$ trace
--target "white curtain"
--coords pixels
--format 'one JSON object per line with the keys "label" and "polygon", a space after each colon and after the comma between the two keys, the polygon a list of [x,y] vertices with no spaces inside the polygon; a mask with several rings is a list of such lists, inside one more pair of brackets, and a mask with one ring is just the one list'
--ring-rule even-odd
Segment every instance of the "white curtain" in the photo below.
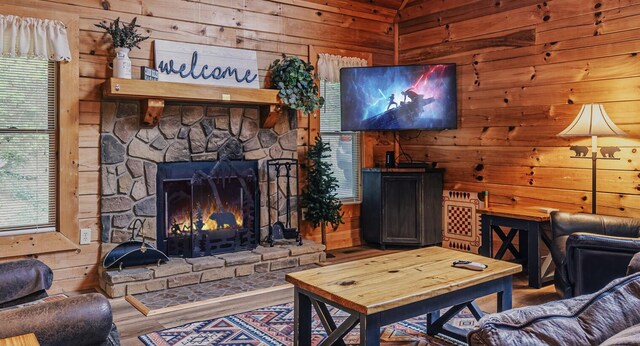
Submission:
{"label": "white curtain", "polygon": [[55,20],[46,20],[28,17],[21,17],[10,15],[0,15],[0,55],[12,57],[23,57],[45,59],[56,61],[71,61],[71,55],[68,42],[66,27],[62,22]]}
{"label": "white curtain", "polygon": [[318,79],[330,82],[339,82],[340,78],[340,69],[344,67],[358,67],[367,66],[367,60],[354,57],[345,57],[323,53],[319,54],[318,63]]}

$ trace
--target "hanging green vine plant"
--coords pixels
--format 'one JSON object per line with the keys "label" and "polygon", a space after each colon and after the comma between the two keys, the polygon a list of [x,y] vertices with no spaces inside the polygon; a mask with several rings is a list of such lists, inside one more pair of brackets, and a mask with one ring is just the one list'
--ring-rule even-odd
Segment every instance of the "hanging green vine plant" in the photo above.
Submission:
{"label": "hanging green vine plant", "polygon": [[319,90],[313,75],[314,66],[295,56],[287,56],[283,55],[283,59],[277,59],[269,66],[270,82],[270,87],[279,90],[279,97],[290,108],[303,111],[307,115],[322,107],[324,103],[324,98],[319,95]]}

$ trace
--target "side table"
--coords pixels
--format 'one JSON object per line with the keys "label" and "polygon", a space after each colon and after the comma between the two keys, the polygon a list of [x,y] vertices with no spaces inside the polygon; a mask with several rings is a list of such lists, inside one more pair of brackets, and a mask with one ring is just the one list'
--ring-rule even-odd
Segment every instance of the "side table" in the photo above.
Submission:
{"label": "side table", "polygon": [[[480,254],[487,257],[493,257],[493,236],[494,232],[501,239],[502,243],[494,258],[501,259],[507,251],[511,252],[516,258],[525,259],[530,287],[541,288],[545,284],[553,281],[553,274],[546,273],[551,263],[551,256],[547,257],[542,266],[540,264],[541,255],[540,246],[541,240],[549,249],[551,242],[542,230],[543,226],[549,224],[550,217],[547,212],[536,210],[521,208],[495,206],[490,208],[478,209],[477,212],[481,214],[482,242],[480,249]],[[519,250],[514,246],[513,241],[516,235],[519,235]],[[506,234],[501,227],[509,227],[510,231]]]}

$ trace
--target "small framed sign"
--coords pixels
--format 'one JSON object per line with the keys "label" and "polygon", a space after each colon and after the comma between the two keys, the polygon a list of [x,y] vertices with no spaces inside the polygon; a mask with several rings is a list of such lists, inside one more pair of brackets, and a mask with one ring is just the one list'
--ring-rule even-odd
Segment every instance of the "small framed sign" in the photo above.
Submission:
{"label": "small framed sign", "polygon": [[147,67],[142,67],[141,70],[141,79],[144,80],[157,81],[158,79],[158,70]]}
{"label": "small framed sign", "polygon": [[211,85],[228,87],[259,88],[257,53],[249,50],[212,46],[192,44],[159,40],[155,40],[154,44],[155,58],[155,66],[158,71],[158,80],[164,81]]}

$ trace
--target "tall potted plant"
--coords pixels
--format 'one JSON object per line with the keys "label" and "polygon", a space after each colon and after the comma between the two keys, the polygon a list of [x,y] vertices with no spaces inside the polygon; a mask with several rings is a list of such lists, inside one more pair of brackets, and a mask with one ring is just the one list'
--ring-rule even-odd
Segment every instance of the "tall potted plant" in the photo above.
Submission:
{"label": "tall potted plant", "polygon": [[140,48],[138,44],[143,41],[149,38],[149,36],[143,36],[137,33],[137,30],[140,26],[136,24],[137,16],[128,24],[120,22],[120,18],[119,17],[108,25],[108,26],[103,23],[95,24],[95,26],[103,29],[111,36],[116,56],[113,61],[113,76],[117,78],[131,79],[131,61],[128,56],[128,54],[133,47]]}
{"label": "tall potted plant", "polygon": [[342,204],[340,200],[337,196],[336,190],[338,186],[337,179],[333,176],[331,165],[327,160],[330,156],[329,153],[331,150],[329,143],[324,142],[321,137],[317,136],[314,145],[310,146],[307,154],[308,168],[306,185],[302,194],[302,203],[307,209],[305,216],[306,220],[311,222],[314,228],[320,226],[322,235],[322,243],[326,246],[326,228],[327,224],[331,224],[335,230],[339,224],[344,223],[342,219],[343,213],[341,210]]}
{"label": "tall potted plant", "polygon": [[324,103],[324,98],[319,95],[319,90],[314,78],[313,73],[314,67],[308,63],[296,56],[286,56],[284,54],[282,59],[276,59],[269,67],[270,88],[279,89],[279,96],[283,103],[287,105],[290,109],[300,110],[307,115],[320,108]]}

